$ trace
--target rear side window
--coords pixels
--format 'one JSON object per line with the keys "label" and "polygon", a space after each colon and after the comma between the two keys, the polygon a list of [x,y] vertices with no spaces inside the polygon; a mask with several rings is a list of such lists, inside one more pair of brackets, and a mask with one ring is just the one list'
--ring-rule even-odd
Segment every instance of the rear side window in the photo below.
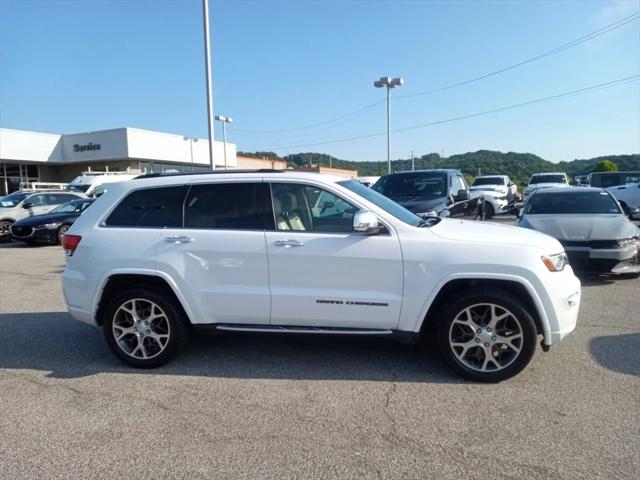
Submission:
{"label": "rear side window", "polygon": [[185,203],[185,228],[256,230],[274,229],[274,223],[270,199],[268,184],[262,183],[216,183],[218,184],[192,185]]}
{"label": "rear side window", "polygon": [[187,186],[173,186],[171,187],[152,188],[133,191],[120,203],[107,219],[106,225],[110,226],[131,227],[182,227],[182,212],[183,202]]}

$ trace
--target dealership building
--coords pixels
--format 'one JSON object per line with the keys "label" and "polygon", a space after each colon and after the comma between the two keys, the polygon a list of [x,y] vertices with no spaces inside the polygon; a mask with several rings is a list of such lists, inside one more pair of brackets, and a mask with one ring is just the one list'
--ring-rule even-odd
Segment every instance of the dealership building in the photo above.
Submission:
{"label": "dealership building", "polygon": [[[85,171],[100,171],[142,173],[154,173],[172,170],[188,172],[209,168],[209,153],[208,140],[146,130],[125,127],[91,132],[71,134],[55,134],[0,128],[0,195],[17,190],[23,182],[49,182],[66,183]],[[224,143],[215,141],[213,151],[216,168],[225,168]],[[235,144],[227,143],[227,167],[236,168],[238,164]]]}
{"label": "dealership building", "polygon": [[[20,189],[21,184],[36,182],[67,183],[85,171],[129,172],[133,174],[161,173],[169,170],[183,172],[199,171],[209,168],[209,140],[161,132],[125,127],[114,129],[72,134],[55,134],[0,128],[0,196]],[[284,160],[249,157],[237,154],[236,144],[226,143],[226,168],[256,169],[263,168],[286,169],[287,165]],[[356,170],[312,166],[302,168],[306,170],[351,177],[357,176]],[[215,141],[213,147],[213,155],[216,168],[220,169],[225,167],[224,143]]]}

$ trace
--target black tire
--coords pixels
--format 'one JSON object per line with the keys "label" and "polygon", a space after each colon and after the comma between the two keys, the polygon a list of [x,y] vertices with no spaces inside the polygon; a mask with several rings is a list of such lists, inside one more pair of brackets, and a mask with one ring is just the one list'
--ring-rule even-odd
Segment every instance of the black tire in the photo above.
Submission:
{"label": "black tire", "polygon": [[[130,288],[115,296],[109,303],[103,318],[103,334],[110,349],[120,360],[131,366],[138,368],[152,368],[160,366],[172,359],[187,343],[189,331],[188,322],[179,306],[174,304],[167,293],[159,289],[154,289],[143,287]],[[115,325],[123,325],[129,314],[122,311],[121,307],[127,306],[131,309],[133,301],[140,302],[142,306],[138,313],[144,310],[145,302],[155,304],[161,311],[166,319],[167,329],[163,320],[162,328],[152,326],[132,325],[131,328],[139,328],[140,331],[128,333],[119,343],[116,339],[114,331],[114,321],[119,322]],[[151,335],[145,336],[144,328],[150,328],[145,333],[166,334],[168,338],[163,346],[154,340]],[[147,358],[124,351],[142,343],[145,355],[152,354]],[[122,335],[124,329],[120,326],[116,327]],[[156,354],[155,350],[160,350]]]}
{"label": "black tire", "polygon": [[[515,376],[525,368],[532,358],[536,348],[537,334],[535,323],[526,306],[518,298],[500,289],[482,289],[478,288],[467,292],[448,303],[440,312],[436,335],[439,350],[446,363],[459,375],[467,379],[480,382],[499,382]],[[483,304],[492,304],[497,307],[495,312],[501,312],[499,316],[509,313],[505,319],[497,322],[494,333],[487,333],[487,324],[477,318],[477,325],[482,327],[482,333],[459,321],[466,308],[472,307],[472,314],[484,308]],[[477,360],[479,364],[488,361],[484,344],[490,349],[492,365],[496,367],[494,371],[486,370],[482,371],[483,365],[473,369],[472,362]],[[471,346],[463,347],[451,345],[455,333],[464,335]],[[518,325],[522,334],[520,342],[516,337],[508,343],[500,343],[501,338],[509,339],[509,331],[516,331]],[[518,353],[509,345],[515,342],[519,349]],[[497,336],[487,338],[487,335],[497,335],[498,342],[493,344]],[[500,362],[504,363],[503,368],[497,368]],[[483,343],[485,338],[491,343]],[[462,351],[463,359],[458,358]],[[458,353],[453,348],[459,348]]]}
{"label": "black tire", "polygon": [[71,226],[70,224],[63,224],[58,228],[57,232],[57,236],[58,244],[62,245],[63,238]]}
{"label": "black tire", "polygon": [[490,219],[495,215],[495,211],[493,206],[491,203],[487,202],[486,203],[486,210],[485,219]]}

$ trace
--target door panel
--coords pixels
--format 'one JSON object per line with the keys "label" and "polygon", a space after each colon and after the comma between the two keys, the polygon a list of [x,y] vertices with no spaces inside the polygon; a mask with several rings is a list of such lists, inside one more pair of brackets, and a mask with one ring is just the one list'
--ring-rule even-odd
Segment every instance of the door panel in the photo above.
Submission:
{"label": "door panel", "polygon": [[156,253],[156,269],[170,275],[177,283],[197,317],[192,320],[198,323],[234,323],[265,324],[269,323],[270,304],[270,294],[268,284],[268,270],[264,231],[239,231],[188,229],[165,229],[161,234]]}
{"label": "door panel", "polygon": [[403,288],[403,269],[400,245],[395,233],[369,236],[352,232],[353,216],[358,208],[326,189],[309,185],[290,183],[273,183],[271,187],[277,231],[267,231],[266,240],[269,257],[269,274],[272,298],[271,307],[271,324],[283,325],[391,329],[396,328],[400,312]]}

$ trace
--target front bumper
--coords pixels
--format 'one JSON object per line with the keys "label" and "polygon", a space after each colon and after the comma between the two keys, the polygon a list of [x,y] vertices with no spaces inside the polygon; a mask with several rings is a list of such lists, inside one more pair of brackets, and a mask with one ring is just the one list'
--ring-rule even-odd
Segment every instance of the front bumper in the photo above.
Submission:
{"label": "front bumper", "polygon": [[574,274],[570,267],[566,267],[562,272],[550,272],[546,283],[553,313],[549,316],[549,332],[545,332],[543,344],[549,346],[558,343],[576,328],[581,298],[581,282]]}
{"label": "front bumper", "polygon": [[17,240],[41,243],[58,243],[57,231],[57,227],[46,227],[42,226],[36,227],[25,227],[12,225],[11,230],[12,237]]}
{"label": "front bumper", "polygon": [[574,270],[590,273],[610,273],[617,274],[640,273],[640,245],[636,242],[621,248],[609,249],[602,249],[587,247],[565,247],[571,265]]}

